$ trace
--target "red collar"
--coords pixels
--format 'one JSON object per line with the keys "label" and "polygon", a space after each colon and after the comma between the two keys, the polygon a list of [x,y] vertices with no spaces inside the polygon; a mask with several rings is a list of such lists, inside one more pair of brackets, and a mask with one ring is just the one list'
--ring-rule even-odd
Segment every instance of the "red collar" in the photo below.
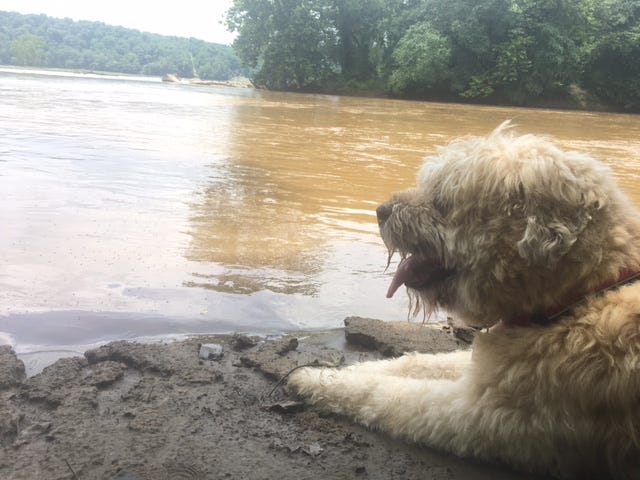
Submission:
{"label": "red collar", "polygon": [[626,284],[634,281],[640,279],[640,270],[623,270],[616,280],[604,284],[597,288],[589,294],[573,298],[573,300],[564,305],[553,308],[543,313],[533,314],[527,316],[525,315],[513,318],[504,323],[508,326],[518,326],[547,325],[552,323],[559,318],[569,313],[589,296],[602,294],[610,290],[616,289]]}

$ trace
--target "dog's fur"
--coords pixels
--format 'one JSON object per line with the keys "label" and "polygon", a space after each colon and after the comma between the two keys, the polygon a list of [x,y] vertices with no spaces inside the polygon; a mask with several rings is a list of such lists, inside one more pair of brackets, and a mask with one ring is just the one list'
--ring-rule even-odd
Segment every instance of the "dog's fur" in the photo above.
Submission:
{"label": "dog's fur", "polygon": [[[296,392],[328,410],[354,417],[358,422],[396,436],[464,456],[507,463],[519,469],[571,478],[640,478],[640,281],[596,293],[602,286],[614,283],[624,271],[640,271],[640,216],[615,183],[609,170],[586,154],[564,151],[546,139],[532,135],[519,136],[505,123],[485,138],[458,138],[426,160],[415,188],[395,195],[391,201],[377,209],[382,237],[389,250],[407,258],[393,282],[405,283],[413,297],[427,310],[441,307],[473,325],[493,328],[476,336],[472,351],[430,355],[408,354],[398,359],[363,363],[341,369],[299,369],[291,375],[289,384]],[[554,312],[577,301],[573,307],[547,325],[526,320],[539,313]]]}

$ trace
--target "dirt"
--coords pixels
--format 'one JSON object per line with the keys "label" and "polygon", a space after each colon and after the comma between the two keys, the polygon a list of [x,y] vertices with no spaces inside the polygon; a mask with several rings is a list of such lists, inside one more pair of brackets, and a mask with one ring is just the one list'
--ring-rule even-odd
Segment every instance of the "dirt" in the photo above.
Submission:
{"label": "dirt", "polygon": [[411,445],[361,427],[347,419],[325,414],[288,396],[278,381],[295,366],[306,364],[346,364],[400,353],[406,349],[435,352],[468,347],[468,343],[450,326],[423,327],[415,324],[382,322],[352,317],[345,329],[307,333],[300,332],[274,339],[236,335],[196,337],[187,341],[164,344],[142,344],[118,341],[87,352],[83,357],[63,358],[33,377],[25,378],[24,367],[9,347],[0,347],[0,479],[22,479],[111,479],[115,480],[164,479],[345,479],[506,480],[530,478],[504,468],[452,457],[421,446]]}

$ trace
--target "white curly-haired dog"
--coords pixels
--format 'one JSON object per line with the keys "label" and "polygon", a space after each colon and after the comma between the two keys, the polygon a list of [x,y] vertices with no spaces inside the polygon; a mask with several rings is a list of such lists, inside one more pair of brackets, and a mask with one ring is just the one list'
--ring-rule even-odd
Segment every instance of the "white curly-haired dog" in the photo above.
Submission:
{"label": "white curly-haired dog", "polygon": [[399,252],[402,259],[389,287],[389,297],[403,284],[426,311],[441,307],[472,325],[494,328],[476,336],[472,350],[441,354],[409,354],[393,360],[367,362],[340,369],[301,368],[292,374],[288,384],[299,394],[330,411],[354,417],[358,422],[400,437],[459,455],[506,463],[519,469],[570,478],[640,478],[640,281],[635,281],[640,271],[640,216],[616,185],[608,168],[583,153],[563,151],[547,139],[532,135],[517,136],[506,122],[484,138],[467,137],[455,140],[426,159],[415,188],[398,194],[376,210],[382,237],[390,252]]}

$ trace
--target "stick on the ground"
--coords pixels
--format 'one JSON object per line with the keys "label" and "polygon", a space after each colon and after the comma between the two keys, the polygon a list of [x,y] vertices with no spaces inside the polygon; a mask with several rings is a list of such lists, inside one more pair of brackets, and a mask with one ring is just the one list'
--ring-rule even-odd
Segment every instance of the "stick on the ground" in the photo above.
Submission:
{"label": "stick on the ground", "polygon": [[322,362],[316,359],[311,363],[296,366],[279,379],[276,384],[265,398],[270,398],[273,394],[295,370],[302,368],[309,367],[319,367],[319,366],[332,368],[336,368],[342,365],[345,360],[344,355],[334,363]]}
{"label": "stick on the ground", "polygon": [[64,459],[64,461],[66,464],[68,468],[71,472],[73,476],[74,480],[79,480],[79,478],[67,460],[68,459]]}

